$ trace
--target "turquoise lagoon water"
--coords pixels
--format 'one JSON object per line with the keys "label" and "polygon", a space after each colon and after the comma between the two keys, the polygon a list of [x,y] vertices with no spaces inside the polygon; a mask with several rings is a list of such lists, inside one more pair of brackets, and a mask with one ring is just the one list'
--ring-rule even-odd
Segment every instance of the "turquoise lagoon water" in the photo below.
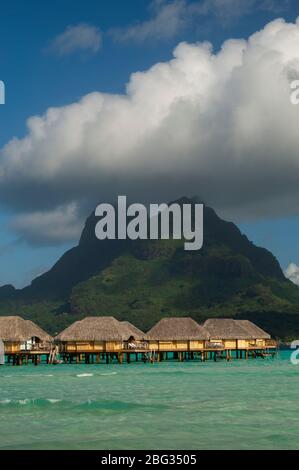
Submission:
{"label": "turquoise lagoon water", "polygon": [[158,364],[133,363],[129,364],[70,365],[4,366],[0,367],[0,449],[200,449],[299,449],[299,366],[291,365],[289,352],[279,352],[278,358],[240,360],[212,362],[165,362]]}

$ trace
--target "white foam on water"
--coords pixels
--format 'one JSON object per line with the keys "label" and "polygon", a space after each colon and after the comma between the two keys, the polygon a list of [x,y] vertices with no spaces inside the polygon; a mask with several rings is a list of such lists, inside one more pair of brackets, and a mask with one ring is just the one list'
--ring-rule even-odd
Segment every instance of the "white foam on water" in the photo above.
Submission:
{"label": "white foam on water", "polygon": [[42,374],[38,373],[40,374],[24,374],[21,376],[26,377],[51,377],[55,376],[52,374]]}
{"label": "white foam on water", "polygon": [[15,401],[21,405],[25,405],[30,403],[35,400],[25,399],[22,399]]}
{"label": "white foam on water", "polygon": [[39,402],[41,403],[44,401],[49,402],[47,403],[54,404],[59,403],[63,401],[62,399],[56,399],[48,398],[44,400],[42,399],[31,399],[28,398],[24,399],[6,399],[0,400],[0,406],[3,405],[10,405],[8,404],[17,405],[21,405],[23,406],[31,404],[38,404]]}
{"label": "white foam on water", "polygon": [[102,373],[98,375],[105,376],[115,375],[118,373],[116,372],[108,372],[106,373]]}
{"label": "white foam on water", "polygon": [[12,378],[29,377],[54,377],[54,375],[52,374],[42,374],[38,373],[40,374],[23,374],[9,375],[5,375],[1,377],[8,378]]}
{"label": "white foam on water", "polygon": [[77,374],[76,376],[80,378],[83,377],[90,377],[95,375],[91,373],[83,373],[81,374]]}

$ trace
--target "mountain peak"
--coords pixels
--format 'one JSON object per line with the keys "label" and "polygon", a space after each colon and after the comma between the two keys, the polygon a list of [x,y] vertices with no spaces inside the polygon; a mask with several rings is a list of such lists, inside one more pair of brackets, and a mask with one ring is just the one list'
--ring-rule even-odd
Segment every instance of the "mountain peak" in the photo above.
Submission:
{"label": "mountain peak", "polygon": [[[114,315],[118,318],[131,320],[139,326],[150,326],[156,320],[173,313],[177,316],[189,314],[198,320],[216,314],[234,316],[240,314],[248,309],[276,310],[299,303],[299,289],[285,278],[277,260],[268,250],[255,246],[239,229],[234,223],[222,220],[212,208],[204,205],[204,247],[197,251],[184,251],[183,240],[98,240],[95,235],[95,228],[98,218],[92,213],[87,219],[78,245],[65,253],[49,271],[33,280],[31,285],[21,290],[16,290],[11,286],[3,286],[0,290],[0,313],[7,314],[7,307],[12,315],[20,312],[20,307],[27,317],[41,318],[41,324],[46,326],[39,308],[46,314],[47,321],[68,323],[87,314],[92,315]],[[173,202],[181,204],[195,204],[199,199],[183,197]]]}

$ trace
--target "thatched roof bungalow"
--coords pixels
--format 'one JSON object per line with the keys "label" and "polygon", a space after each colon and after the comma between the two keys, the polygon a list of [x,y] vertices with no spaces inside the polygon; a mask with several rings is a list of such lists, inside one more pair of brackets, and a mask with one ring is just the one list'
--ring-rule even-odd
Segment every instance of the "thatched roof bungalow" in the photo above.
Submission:
{"label": "thatched roof bungalow", "polygon": [[130,326],[125,322],[121,322],[111,316],[101,316],[97,317],[87,317],[82,320],[75,322],[55,337],[55,342],[59,343],[61,351],[68,352],[91,352],[109,352],[120,351],[125,348],[123,343],[128,341],[132,336],[135,339],[141,339],[145,335],[137,329]]}
{"label": "thatched roof bungalow", "polygon": [[247,320],[239,320],[224,318],[215,318],[206,320],[203,326],[209,337],[210,343],[219,344],[223,345],[224,348],[233,349],[245,349],[251,346],[260,346],[262,347],[266,345],[266,340],[270,339],[270,335],[253,323]]}
{"label": "thatched roof bungalow", "polygon": [[272,340],[270,335],[261,328],[252,322],[248,320],[236,320],[241,327],[243,328],[246,333],[246,341],[242,343],[240,341],[239,347],[244,346],[244,345],[249,348],[264,347],[276,347],[277,345],[276,341]]}
{"label": "thatched roof bungalow", "polygon": [[48,347],[52,340],[52,337],[42,329],[30,320],[25,320],[18,316],[2,316],[0,319],[0,338],[4,343],[6,353],[12,353],[39,348]]}
{"label": "thatched roof bungalow", "polygon": [[204,349],[205,340],[208,339],[208,333],[195,321],[189,317],[171,317],[162,319],[148,331],[146,338],[149,342],[149,348],[153,350],[162,351],[195,351]]}

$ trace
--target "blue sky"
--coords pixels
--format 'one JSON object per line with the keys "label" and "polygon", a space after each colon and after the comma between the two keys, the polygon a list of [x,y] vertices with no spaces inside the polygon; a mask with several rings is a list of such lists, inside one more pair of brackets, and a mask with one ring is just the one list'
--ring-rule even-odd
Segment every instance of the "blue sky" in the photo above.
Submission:
{"label": "blue sky", "polygon": [[[227,9],[223,10],[218,0],[192,1],[182,0],[172,1],[122,0],[75,0],[45,0],[41,2],[37,0],[12,0],[1,5],[0,33],[1,57],[0,79],[6,83],[6,104],[0,107],[0,148],[14,137],[22,138],[27,134],[26,121],[30,116],[42,115],[48,108],[61,107],[78,101],[82,96],[95,91],[114,94],[122,94],[131,74],[138,71],[147,71],[153,64],[171,60],[173,50],[180,41],[193,42],[211,41],[216,52],[227,38],[246,38],[277,17],[282,17],[289,22],[294,22],[299,14],[299,6],[293,1],[282,2],[266,1],[259,8],[254,0],[227,0]],[[49,268],[67,248],[74,245],[75,237],[66,237],[56,241],[36,242],[14,229],[13,217],[22,215],[22,211],[30,212],[30,198],[26,198],[26,206],[22,207],[22,196],[16,201],[11,196],[2,198],[0,221],[0,284],[12,283],[19,288],[30,282],[32,278]],[[270,249],[277,257],[285,269],[290,262],[299,263],[298,238],[299,220],[294,209],[290,215],[276,214],[237,217],[240,228],[255,242]],[[178,14],[179,24],[168,31],[161,32],[157,20],[163,8],[172,4],[179,5],[182,13]],[[65,53],[65,31],[78,25],[92,29],[81,31],[92,35],[83,46],[76,42]],[[195,15],[187,7],[201,4],[205,9]],[[19,186],[15,192],[24,191],[24,200],[28,186]],[[36,206],[36,193],[32,197],[32,211]],[[44,183],[40,181],[41,198],[49,196],[42,196]],[[14,179],[9,190],[14,193]],[[71,33],[71,41],[75,40]]]}

